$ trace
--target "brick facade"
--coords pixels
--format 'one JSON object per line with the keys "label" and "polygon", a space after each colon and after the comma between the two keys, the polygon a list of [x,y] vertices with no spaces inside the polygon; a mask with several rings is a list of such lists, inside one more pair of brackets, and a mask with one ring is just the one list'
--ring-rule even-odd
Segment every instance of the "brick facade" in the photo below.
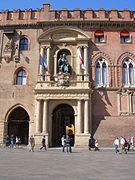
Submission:
{"label": "brick facade", "polygon": [[[91,133],[98,139],[101,146],[111,146],[115,137],[123,135],[127,138],[135,135],[134,105],[133,100],[135,90],[135,86],[123,88],[122,67],[123,61],[128,58],[135,64],[135,24],[134,20],[135,16],[135,12],[125,9],[121,11],[114,9],[107,11],[103,9],[95,10],[90,9],[82,10],[78,9],[70,10],[65,9],[57,10],[52,10],[49,3],[44,3],[42,9],[32,10],[32,9],[21,11],[22,10],[4,11],[0,12],[0,130],[0,143],[8,133],[8,123],[10,115],[16,107],[21,107],[26,110],[29,116],[29,135],[34,134],[38,144],[44,132],[36,132],[37,122],[38,118],[36,100],[47,100],[49,103],[49,113],[47,117],[49,119],[48,128],[51,127],[51,115],[54,108],[63,102],[72,106],[74,110],[75,122],[75,132],[76,146],[87,146],[88,139]],[[72,69],[72,79],[69,86],[64,88],[55,86],[54,77],[57,73],[57,62],[59,52],[64,49],[71,53],[68,60]],[[96,63],[99,58],[103,58],[107,64],[107,71],[108,85],[105,87],[96,87],[95,78],[96,73],[95,68]],[[39,78],[39,52],[42,47],[49,48],[49,68],[47,81]],[[88,115],[89,121],[89,129],[85,135],[85,115],[82,111],[81,120],[83,128],[81,133],[78,133],[78,106],[77,104],[80,99],[82,100],[81,108],[85,104],[85,100],[90,102]],[[87,74],[81,70],[80,76],[83,78],[78,80],[78,62],[77,49],[79,46],[85,51],[86,46],[88,50],[87,55]],[[16,73],[22,68],[26,71],[27,83],[21,86],[16,84]],[[20,40],[25,36],[28,40],[28,51],[20,51],[19,47]],[[120,33],[124,30],[129,31],[129,42],[125,43],[120,42]],[[95,31],[102,31],[104,34],[104,42],[95,42]],[[47,139],[48,146],[52,146],[51,139],[50,128],[49,131],[45,132]],[[12,47],[5,50],[8,40],[12,40]],[[85,80],[85,75],[89,77]],[[64,95],[62,99],[60,93]],[[55,93],[57,98],[52,95]],[[41,123],[42,128],[45,126]],[[46,117],[43,115],[41,119]],[[84,59],[85,54],[82,55]],[[79,143],[79,138],[81,139]]]}

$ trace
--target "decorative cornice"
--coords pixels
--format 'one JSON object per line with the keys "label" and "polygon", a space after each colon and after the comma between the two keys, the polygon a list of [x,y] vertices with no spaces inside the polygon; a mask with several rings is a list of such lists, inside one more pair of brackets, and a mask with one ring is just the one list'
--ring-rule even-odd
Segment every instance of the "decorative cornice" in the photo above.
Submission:
{"label": "decorative cornice", "polygon": [[129,29],[127,30],[134,28],[135,28],[135,22],[131,21],[103,21],[97,20],[99,21],[93,20],[82,20],[78,21],[51,21],[37,22],[37,24],[41,24],[43,28],[53,27],[58,26],[74,26],[78,28],[89,30],[89,29],[91,30],[96,28],[97,29],[101,29],[105,31],[106,31],[106,28],[116,29],[118,30],[125,29]]}
{"label": "decorative cornice", "polygon": [[61,27],[66,26],[76,27],[81,29],[90,30],[92,30],[91,31],[96,29],[105,30],[103,31],[114,29],[118,31],[125,29],[128,29],[130,31],[134,31],[135,26],[135,22],[133,21],[107,21],[85,20],[86,21],[82,20],[78,21],[42,21],[28,24],[24,23],[12,24],[6,24],[0,25],[0,30],[2,30],[6,27],[7,28],[11,28],[11,27],[15,29],[20,29],[18,28],[25,29],[31,29],[29,28],[38,29],[42,29],[46,30],[50,28],[53,28],[57,26]]}
{"label": "decorative cornice", "polygon": [[71,99],[74,100],[72,99],[77,100],[90,100],[90,96],[89,93],[58,93],[54,92],[56,93],[47,93],[43,94],[45,93],[39,93],[41,94],[38,93],[36,97],[36,100],[44,100],[57,99],[61,100],[62,99],[67,99],[65,100],[69,99],[67,100]]}

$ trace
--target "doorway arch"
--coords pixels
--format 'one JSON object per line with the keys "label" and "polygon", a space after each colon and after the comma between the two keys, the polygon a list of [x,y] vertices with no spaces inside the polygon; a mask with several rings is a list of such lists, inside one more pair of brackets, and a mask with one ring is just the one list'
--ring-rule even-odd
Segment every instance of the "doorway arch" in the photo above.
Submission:
{"label": "doorway arch", "polygon": [[16,107],[9,115],[8,120],[8,135],[9,137],[13,136],[15,138],[16,136],[20,138],[21,142],[21,144],[28,145],[29,131],[29,116],[27,112],[24,108],[19,106],[20,107]]}
{"label": "doorway arch", "polygon": [[69,136],[71,139],[71,143],[72,147],[74,144],[75,138],[74,140],[75,132],[74,134],[75,126],[74,111],[73,107],[67,104],[61,104],[57,106],[54,110],[52,116],[53,114],[52,119],[52,146],[55,147],[60,147],[61,145],[61,137],[64,135],[69,135]]}

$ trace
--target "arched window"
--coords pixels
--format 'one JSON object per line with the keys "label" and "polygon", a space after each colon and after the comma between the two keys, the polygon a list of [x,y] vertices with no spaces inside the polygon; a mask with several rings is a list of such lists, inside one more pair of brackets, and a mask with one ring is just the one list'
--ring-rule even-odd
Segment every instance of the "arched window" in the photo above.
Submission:
{"label": "arched window", "polygon": [[96,85],[100,85],[100,71],[101,71],[100,67],[100,63],[98,61],[96,64],[96,72],[95,70],[96,74]]}
{"label": "arched window", "polygon": [[130,41],[130,36],[129,32],[124,30],[124,32],[123,30],[120,34],[120,42],[123,43],[129,43]]}
{"label": "arched window", "polygon": [[122,80],[123,86],[127,87],[131,87],[134,86],[134,67],[132,61],[129,59],[127,59],[123,61],[122,70]]}
{"label": "arched window", "polygon": [[18,85],[26,85],[26,79],[27,81],[26,77],[26,73],[25,70],[21,69],[17,74],[16,83]]}
{"label": "arched window", "polygon": [[108,87],[109,86],[108,79],[108,74],[107,65],[104,59],[103,58],[99,59],[96,63],[95,68],[95,74],[96,86],[99,87]]}
{"label": "arched window", "polygon": [[23,37],[20,41],[20,51],[27,51],[28,49],[28,39],[24,37],[24,39]]}

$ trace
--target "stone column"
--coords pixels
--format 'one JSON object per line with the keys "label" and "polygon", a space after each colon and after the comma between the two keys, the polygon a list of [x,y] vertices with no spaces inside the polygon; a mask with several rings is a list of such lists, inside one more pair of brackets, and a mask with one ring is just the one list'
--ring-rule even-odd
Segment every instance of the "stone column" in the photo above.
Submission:
{"label": "stone column", "polygon": [[127,84],[126,85],[130,86],[129,77],[129,66],[130,62],[128,62],[127,65]]}
{"label": "stone column", "polygon": [[89,116],[89,129],[91,135],[92,133],[92,105],[91,96],[90,94],[89,105],[89,112],[88,110]]}
{"label": "stone column", "polygon": [[100,71],[100,85],[103,86],[103,82],[102,73],[102,68],[103,62],[100,62],[100,68],[101,66]]}
{"label": "stone column", "polygon": [[40,115],[41,109],[41,100],[37,100],[36,113],[36,133],[40,133],[41,131],[41,123],[40,125],[41,119],[41,113]]}
{"label": "stone column", "polygon": [[78,73],[77,71],[78,76],[77,80],[81,80],[81,69],[80,65],[81,65],[79,57],[81,51],[81,47],[78,47],[77,50],[77,55],[78,69]]}
{"label": "stone column", "polygon": [[[40,62],[40,71],[39,69],[40,76],[40,80],[43,81],[43,67]],[[44,57],[44,49],[45,48],[41,47],[40,53],[42,57],[43,59]]]}
{"label": "stone column", "polygon": [[52,145],[52,123],[53,115],[51,114],[47,115],[49,116],[49,121],[48,119],[49,123],[49,143],[51,147]]}
{"label": "stone column", "polygon": [[55,54],[54,59],[54,75],[58,74],[57,73],[57,56]]}
{"label": "stone column", "polygon": [[50,62],[49,64],[50,60],[50,47],[47,47],[47,63],[48,73],[50,73],[50,66],[49,68]]}
{"label": "stone column", "polygon": [[48,104],[47,100],[44,100],[43,105],[43,131],[45,134],[48,133]]}
{"label": "stone column", "polygon": [[82,133],[82,108],[81,110],[82,105],[82,101],[80,100],[78,100],[78,112],[77,125],[77,133]]}
{"label": "stone column", "polygon": [[88,134],[89,132],[89,102],[90,101],[86,100],[84,102],[84,134]]}
{"label": "stone column", "polygon": [[85,73],[84,71],[85,75],[84,73],[85,77],[84,76],[85,79],[83,80],[88,80],[88,47],[86,45],[84,48],[84,61]]}

